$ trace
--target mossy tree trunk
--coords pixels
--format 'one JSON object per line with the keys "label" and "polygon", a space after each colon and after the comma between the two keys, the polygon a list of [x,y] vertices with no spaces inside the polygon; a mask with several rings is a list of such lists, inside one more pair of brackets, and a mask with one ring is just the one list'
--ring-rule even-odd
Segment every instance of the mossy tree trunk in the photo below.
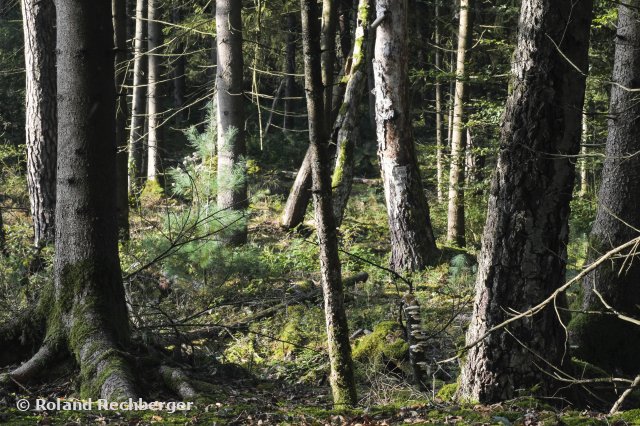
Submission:
{"label": "mossy tree trunk", "polygon": [[116,176],[114,49],[110,1],[87,2],[80,0],[57,0],[58,127],[59,143],[57,192],[54,284],[40,302],[47,319],[46,334],[40,350],[28,361],[8,375],[19,382],[36,377],[51,366],[57,356],[70,352],[80,368],[81,396],[119,400],[136,396],[131,374],[121,350],[128,344],[129,332],[128,319],[118,254],[115,180]]}
{"label": "mossy tree trunk", "polygon": [[334,127],[334,133],[331,139],[337,144],[337,156],[332,180],[334,213],[337,226],[340,226],[351,190],[354,175],[356,139],[358,135],[359,106],[366,87],[367,46],[372,10],[369,9],[369,0],[360,0],[358,7],[358,21],[353,49],[351,71],[345,92],[344,100],[340,108]]}
{"label": "mossy tree trunk", "polygon": [[[640,226],[640,158],[637,154],[640,150],[640,106],[637,99],[637,91],[640,87],[640,0],[629,0],[619,5],[615,58],[612,81],[608,131],[602,180],[598,197],[599,203],[595,220],[590,237],[589,263],[606,252],[637,237]],[[640,370],[637,360],[640,349],[640,327],[611,315],[579,315],[571,325],[580,358],[610,370],[619,369],[628,374],[637,374]],[[620,257],[603,264],[587,276],[583,282],[584,297],[583,308],[588,311],[607,311],[598,294],[616,310],[633,318],[640,319],[640,265],[637,259]]]}
{"label": "mossy tree trunk", "polygon": [[[474,342],[491,328],[509,318],[511,312],[523,312],[538,304],[564,283],[567,252],[569,207],[575,176],[575,157],[580,149],[581,119],[585,89],[585,75],[574,68],[587,71],[592,0],[524,0],[521,7],[518,42],[513,65],[513,90],[507,102],[501,137],[497,168],[492,184],[482,249],[480,254],[473,315],[467,335],[467,343]],[[552,395],[558,385],[546,371],[552,371],[552,366],[561,367],[565,358],[565,333],[553,306],[549,306],[539,313],[497,331],[469,350],[461,375],[460,396],[486,404],[518,396],[518,390],[538,388],[538,396]]]}
{"label": "mossy tree trunk", "polygon": [[31,212],[34,230],[34,246],[40,248],[53,242],[55,233],[54,222],[55,217],[56,150],[57,142],[56,93],[55,28],[50,24],[55,20],[56,12],[53,0],[23,0],[22,5],[26,80],[25,103],[27,160],[27,179]]}
{"label": "mossy tree trunk", "polygon": [[324,120],[325,115],[320,60],[320,33],[318,23],[318,8],[315,0],[301,0],[304,62],[305,66],[305,87],[309,120],[310,159],[313,188],[313,199],[317,232],[320,249],[320,263],[324,301],[329,356],[331,369],[330,380],[335,405],[339,407],[354,406],[357,401],[347,320],[345,311],[337,235],[331,200],[331,183],[329,167],[328,136]]}
{"label": "mossy tree trunk", "polygon": [[391,239],[391,267],[398,271],[406,270],[417,271],[437,262],[439,255],[431,225],[429,207],[423,190],[414,143],[408,97],[408,62],[407,23],[408,10],[406,0],[377,0],[376,5],[377,17],[386,16],[377,30],[374,65],[378,151],[383,181]]}
{"label": "mossy tree trunk", "polygon": [[[217,94],[218,154],[218,163],[217,180],[218,186],[217,203],[219,208],[240,214],[248,205],[245,167],[243,163],[243,158],[246,152],[244,129],[243,66],[242,39],[242,2],[230,0],[216,0],[217,65],[216,90]],[[225,233],[225,239],[229,244],[238,245],[246,242],[247,234],[246,223],[242,223]],[[236,220],[235,214],[232,220]]]}

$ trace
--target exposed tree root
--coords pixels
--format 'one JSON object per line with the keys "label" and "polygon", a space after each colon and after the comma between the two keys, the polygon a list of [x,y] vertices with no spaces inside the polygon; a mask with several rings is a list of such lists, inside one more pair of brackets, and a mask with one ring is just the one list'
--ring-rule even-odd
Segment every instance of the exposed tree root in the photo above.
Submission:
{"label": "exposed tree root", "polygon": [[0,329],[0,347],[13,349],[0,352],[0,366],[5,366],[17,363],[26,358],[34,354],[42,340],[44,333],[44,320],[42,316],[38,314],[37,309],[32,309],[20,313],[16,319],[5,324]]}
{"label": "exposed tree root", "polygon": [[194,389],[185,373],[182,370],[163,365],[159,370],[165,384],[168,388],[182,398],[182,399],[187,401],[194,400],[199,396],[198,392]]}

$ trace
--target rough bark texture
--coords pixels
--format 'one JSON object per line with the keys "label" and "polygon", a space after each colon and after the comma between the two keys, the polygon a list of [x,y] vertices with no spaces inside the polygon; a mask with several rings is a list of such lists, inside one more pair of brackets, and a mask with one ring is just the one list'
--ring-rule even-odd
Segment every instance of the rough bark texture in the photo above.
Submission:
{"label": "rough bark texture", "polygon": [[[631,0],[619,5],[615,60],[611,92],[610,117],[604,166],[598,199],[599,205],[590,237],[590,261],[597,259],[605,252],[636,237],[640,224],[640,159],[638,155],[640,148],[640,107],[637,101],[637,92],[627,90],[640,90],[640,0]],[[630,374],[637,374],[640,370],[637,360],[640,349],[640,327],[609,315],[579,315],[571,324],[580,357],[611,371],[615,368]],[[637,259],[618,258],[602,265],[586,277],[583,283],[585,310],[607,310],[594,290],[601,294],[605,302],[618,311],[634,318],[640,318],[640,266]]]}
{"label": "rough bark texture", "polygon": [[[575,162],[573,158],[580,150],[581,118],[585,88],[585,77],[572,66],[586,71],[592,4],[591,0],[526,0],[522,3],[517,47],[513,67],[514,90],[507,101],[497,168],[491,187],[488,212],[479,264],[472,321],[467,334],[467,343],[473,342],[489,329],[508,318],[511,311],[522,312],[546,298],[565,281],[569,207],[574,182]],[[553,305],[538,314],[495,332],[469,351],[461,374],[460,393],[462,397],[486,403],[515,397],[519,389],[539,388],[539,394],[549,395],[557,385],[539,366],[551,371],[550,365],[561,366],[565,352],[565,334]]]}
{"label": "rough bark texture", "polygon": [[55,215],[57,123],[56,98],[55,26],[56,12],[53,0],[23,0],[22,6],[26,79],[26,112],[27,179],[34,230],[34,245],[38,248],[53,242],[55,231],[54,223]]}
{"label": "rough bark texture", "polygon": [[158,182],[159,160],[159,154],[158,149],[159,145],[160,99],[159,83],[161,78],[160,71],[160,46],[161,30],[159,21],[160,15],[158,8],[159,6],[157,0],[148,0],[148,64],[147,111],[148,119],[147,152],[147,171],[146,176],[148,182]]}
{"label": "rough bark texture", "polygon": [[301,0],[304,62],[305,66],[305,85],[309,118],[310,161],[313,185],[313,197],[316,225],[320,250],[320,267],[321,271],[329,355],[331,369],[330,378],[334,403],[337,407],[354,406],[357,402],[349,335],[344,303],[337,235],[331,200],[331,190],[329,166],[328,137],[324,120],[323,92],[320,60],[320,32],[317,24],[318,16],[316,0]]}
{"label": "rough bark texture", "polygon": [[366,70],[367,62],[366,49],[373,10],[369,10],[369,0],[360,0],[358,8],[358,20],[352,57],[351,73],[346,87],[344,100],[340,108],[334,127],[334,134],[331,139],[337,146],[337,156],[332,181],[333,195],[333,208],[337,226],[340,226],[351,190],[354,175],[356,139],[358,135],[359,118],[358,113],[360,104],[366,85]]}
{"label": "rough bark texture", "polygon": [[338,0],[322,0],[322,18],[321,41],[322,79],[324,87],[324,122],[328,132],[330,131],[332,124],[331,118],[333,101],[334,71],[336,59],[336,35],[338,16]]}
{"label": "rough bark texture", "polygon": [[143,152],[144,152],[146,101],[147,86],[146,81],[147,59],[145,53],[147,21],[146,22],[147,13],[146,0],[136,0],[135,32],[133,54],[134,54],[132,101],[132,115],[130,124],[128,177],[129,194],[136,188],[140,186],[139,180],[141,176]]}
{"label": "rough bark texture", "polygon": [[129,215],[128,192],[128,164],[127,135],[126,128],[128,112],[127,99],[127,92],[125,87],[127,76],[127,13],[125,0],[112,0],[112,7],[114,34],[114,42],[116,50],[115,59],[116,76],[115,74],[117,99],[116,108],[116,144],[117,148],[116,167],[116,183],[118,227],[120,238],[124,240],[129,240]]}
{"label": "rough bark texture", "polygon": [[[217,87],[218,161],[218,190],[217,201],[219,208],[240,212],[248,205],[247,190],[243,160],[246,150],[244,132],[243,87],[243,71],[241,2],[230,0],[216,0],[217,60],[217,76],[216,83]],[[233,229],[228,235],[228,243],[233,244],[241,244],[245,242],[247,237],[246,223]]]}
{"label": "rough bark texture", "polygon": [[118,255],[115,180],[116,174],[114,48],[110,1],[58,0],[57,48],[58,56],[58,129],[59,141],[56,223],[56,254],[54,268],[54,286],[43,352],[49,347],[58,349],[62,343],[75,358],[80,367],[81,391],[82,396],[124,399],[135,395],[126,362],[118,350],[127,342],[129,327]]}
{"label": "rough bark texture", "polygon": [[470,46],[472,27],[471,8],[472,0],[461,0],[460,5],[455,88],[453,112],[449,187],[447,235],[447,240],[461,247],[466,244],[465,235],[464,194],[465,172],[465,134],[464,113],[466,77],[465,63],[467,55],[467,50]]}
{"label": "rough bark texture", "polygon": [[430,221],[429,208],[422,186],[413,138],[408,100],[407,0],[378,0],[376,4],[377,17],[387,14],[377,30],[374,65],[378,151],[384,185],[391,239],[391,267],[398,271],[407,270],[416,271],[435,263],[439,257]]}

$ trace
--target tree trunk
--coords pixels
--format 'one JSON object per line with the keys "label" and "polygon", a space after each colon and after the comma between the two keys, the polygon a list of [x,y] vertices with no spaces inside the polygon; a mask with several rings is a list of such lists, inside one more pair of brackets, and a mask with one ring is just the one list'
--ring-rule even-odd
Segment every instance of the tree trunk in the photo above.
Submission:
{"label": "tree trunk", "polygon": [[116,165],[116,201],[119,235],[122,240],[129,240],[129,234],[128,162],[126,123],[128,114],[127,93],[125,87],[127,76],[127,21],[126,0],[112,0],[112,7],[114,34],[114,44],[116,49],[115,60],[116,75],[115,75],[117,99],[116,108],[116,144],[117,148]]}
{"label": "tree trunk", "polygon": [[317,24],[318,16],[316,0],[301,0],[304,62],[305,66],[305,85],[309,118],[310,161],[313,185],[313,197],[316,225],[320,251],[320,262],[328,343],[328,350],[331,369],[330,379],[335,407],[355,406],[357,400],[347,321],[345,310],[341,274],[341,267],[338,251],[337,233],[332,208],[328,145],[328,135],[324,121],[326,111],[323,104],[323,93],[320,57],[320,32]]}
{"label": "tree trunk", "polygon": [[26,112],[27,178],[31,211],[34,229],[34,246],[40,248],[54,241],[55,230],[54,225],[55,213],[57,128],[56,95],[55,27],[51,24],[55,21],[56,12],[53,0],[23,0],[22,5],[25,52],[26,86]]}
{"label": "tree trunk", "polygon": [[579,162],[580,166],[580,188],[578,196],[582,198],[586,197],[588,190],[588,184],[587,161],[588,163],[587,154],[587,145],[589,142],[589,136],[588,115],[585,113],[583,113],[582,120],[582,144],[580,152],[580,158]]}
{"label": "tree trunk", "polygon": [[[368,105],[369,123],[374,132],[376,128],[375,113],[375,107],[376,103],[375,98],[375,82],[373,66],[373,61],[369,60],[367,63],[367,72],[368,98]],[[367,51],[366,56],[373,59],[375,50],[376,37],[374,32],[369,38],[367,45]],[[369,7],[371,11],[375,10],[375,0],[369,0]]]}
{"label": "tree trunk", "polygon": [[[601,185],[599,190],[597,214],[590,237],[589,263],[608,251],[638,236],[637,230],[640,226],[640,182],[638,178],[640,174],[640,141],[637,137],[640,133],[640,107],[637,101],[637,91],[640,87],[640,0],[632,0],[619,4],[615,58],[611,90],[610,116]],[[571,323],[580,358],[612,371],[619,369],[628,374],[637,375],[640,371],[637,360],[640,349],[640,327],[622,320],[612,315],[580,315]],[[583,306],[585,310],[608,311],[594,290],[601,294],[605,302],[617,311],[640,320],[640,266],[636,259],[623,256],[604,263],[586,277],[583,283],[584,297]]]}
{"label": "tree trunk", "polygon": [[4,226],[4,224],[2,216],[2,209],[0,206],[0,254],[1,254],[6,257],[10,254],[6,245],[6,234]]}
{"label": "tree trunk", "polygon": [[413,138],[408,98],[407,0],[378,0],[376,4],[377,17],[386,16],[377,30],[374,65],[374,70],[376,97],[376,115],[378,150],[383,180],[391,238],[391,267],[397,271],[407,270],[416,271],[436,263],[439,257],[432,230],[427,200],[423,191]]}
{"label": "tree trunk", "polygon": [[134,55],[133,83],[132,98],[132,116],[130,124],[128,177],[129,193],[131,193],[137,188],[141,186],[140,181],[142,169],[145,135],[145,126],[147,86],[146,82],[147,62],[145,54],[145,45],[147,22],[146,18],[147,14],[146,0],[136,0],[136,9],[134,47],[133,51]]}
{"label": "tree trunk", "polygon": [[358,24],[356,30],[356,36],[353,49],[351,71],[345,93],[345,97],[338,114],[334,128],[333,142],[337,144],[337,156],[332,180],[333,198],[333,209],[337,226],[340,226],[351,190],[354,175],[356,138],[358,134],[359,118],[358,113],[361,99],[366,87],[366,69],[367,63],[366,48],[368,40],[372,11],[369,7],[369,0],[360,0],[358,8]]}
{"label": "tree trunk", "polygon": [[435,85],[435,101],[436,141],[436,166],[437,202],[442,203],[444,198],[443,189],[444,160],[443,155],[443,133],[442,100],[442,84],[439,75],[442,71],[441,35],[440,14],[440,0],[435,0],[435,33],[434,37],[435,49],[435,66],[437,75]]}
{"label": "tree trunk", "polygon": [[[490,193],[487,222],[484,232],[482,250],[480,254],[473,315],[467,338],[468,343],[474,342],[492,327],[509,318],[511,312],[522,312],[539,303],[564,283],[567,252],[569,204],[574,183],[575,172],[574,157],[580,149],[581,118],[585,89],[585,76],[574,69],[587,70],[589,37],[592,1],[524,0],[521,9],[518,41],[513,66],[514,89],[507,102],[501,137],[498,162]],[[553,306],[549,306],[539,313],[495,332],[470,350],[461,374],[460,395],[485,404],[518,396],[518,389],[539,388],[538,395],[550,395],[557,385],[546,371],[553,371],[551,366],[560,367],[564,359],[565,334]]]}
{"label": "tree trunk", "polygon": [[465,63],[467,55],[467,50],[470,46],[472,31],[472,19],[471,14],[472,0],[460,0],[460,10],[456,70],[456,78],[453,113],[451,148],[447,226],[447,240],[461,247],[465,246],[464,184],[465,180],[465,131],[464,114],[466,75]]}
{"label": "tree trunk", "polygon": [[352,33],[351,29],[352,21],[352,11],[354,0],[339,0],[338,21],[339,34],[341,54],[343,62],[343,68],[352,48]]}
{"label": "tree trunk", "polygon": [[331,118],[332,114],[334,75],[334,70],[336,59],[336,35],[338,15],[338,7],[337,2],[340,0],[322,0],[322,18],[321,41],[322,75],[322,80],[324,87],[324,106],[325,116],[324,121],[328,135],[332,126],[332,122]]}
{"label": "tree trunk", "polygon": [[[173,55],[177,55],[173,59],[172,79],[173,81],[173,104],[175,111],[175,124],[179,129],[183,124],[185,114],[183,110],[185,101],[186,77],[186,64],[185,47],[182,42],[178,42],[173,51]],[[172,19],[175,24],[180,24],[182,18],[182,14],[179,2],[175,2],[173,7],[172,15]]]}
{"label": "tree trunk", "polygon": [[157,183],[159,167],[158,163],[159,159],[158,147],[159,143],[160,103],[159,82],[161,78],[160,71],[160,47],[161,29],[158,21],[160,17],[157,0],[148,0],[148,82],[147,105],[148,123],[147,156],[147,182]]}
{"label": "tree trunk", "polygon": [[58,129],[59,141],[56,220],[57,234],[55,244],[54,284],[40,304],[47,312],[47,332],[41,348],[32,358],[8,375],[19,383],[37,376],[51,366],[57,355],[69,352],[80,366],[81,398],[103,398],[113,401],[135,397],[131,374],[121,350],[128,342],[129,326],[118,256],[116,194],[114,183],[116,176],[114,51],[111,1],[88,2],[76,0],[57,0]]}
{"label": "tree trunk", "polygon": [[[245,149],[243,98],[243,70],[241,2],[230,0],[216,0],[217,67],[217,88],[218,158],[218,171],[217,177],[218,189],[217,202],[219,208],[240,214],[248,205],[245,167],[243,161]],[[246,222],[225,233],[229,244],[235,245],[242,244],[247,240]],[[233,214],[230,222],[237,220],[237,215]]]}
{"label": "tree trunk", "polygon": [[286,18],[287,27],[286,64],[286,70],[284,94],[284,107],[283,130],[286,131],[293,129],[294,125],[293,108],[295,93],[296,52],[296,46],[298,34],[297,32],[298,28],[297,15],[295,12],[289,12]]}

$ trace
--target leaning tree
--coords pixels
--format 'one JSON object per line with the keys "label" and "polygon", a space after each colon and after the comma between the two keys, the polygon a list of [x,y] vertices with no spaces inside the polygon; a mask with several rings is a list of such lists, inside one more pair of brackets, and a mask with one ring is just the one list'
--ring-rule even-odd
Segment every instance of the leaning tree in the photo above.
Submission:
{"label": "leaning tree", "polygon": [[[479,264],[472,321],[467,334],[468,345],[474,343],[490,329],[508,318],[511,313],[525,311],[541,302],[564,282],[567,252],[569,205],[574,184],[575,156],[579,153],[581,134],[581,118],[585,89],[585,71],[587,67],[592,0],[524,0],[521,7],[518,42],[513,65],[513,89],[506,106],[497,167],[490,193],[488,212]],[[462,397],[483,402],[492,402],[517,396],[517,390],[539,387],[541,393],[550,393],[556,385],[547,370],[562,366],[565,354],[566,335],[556,310],[550,305],[541,312],[493,333],[470,349],[461,374],[460,393]]]}

